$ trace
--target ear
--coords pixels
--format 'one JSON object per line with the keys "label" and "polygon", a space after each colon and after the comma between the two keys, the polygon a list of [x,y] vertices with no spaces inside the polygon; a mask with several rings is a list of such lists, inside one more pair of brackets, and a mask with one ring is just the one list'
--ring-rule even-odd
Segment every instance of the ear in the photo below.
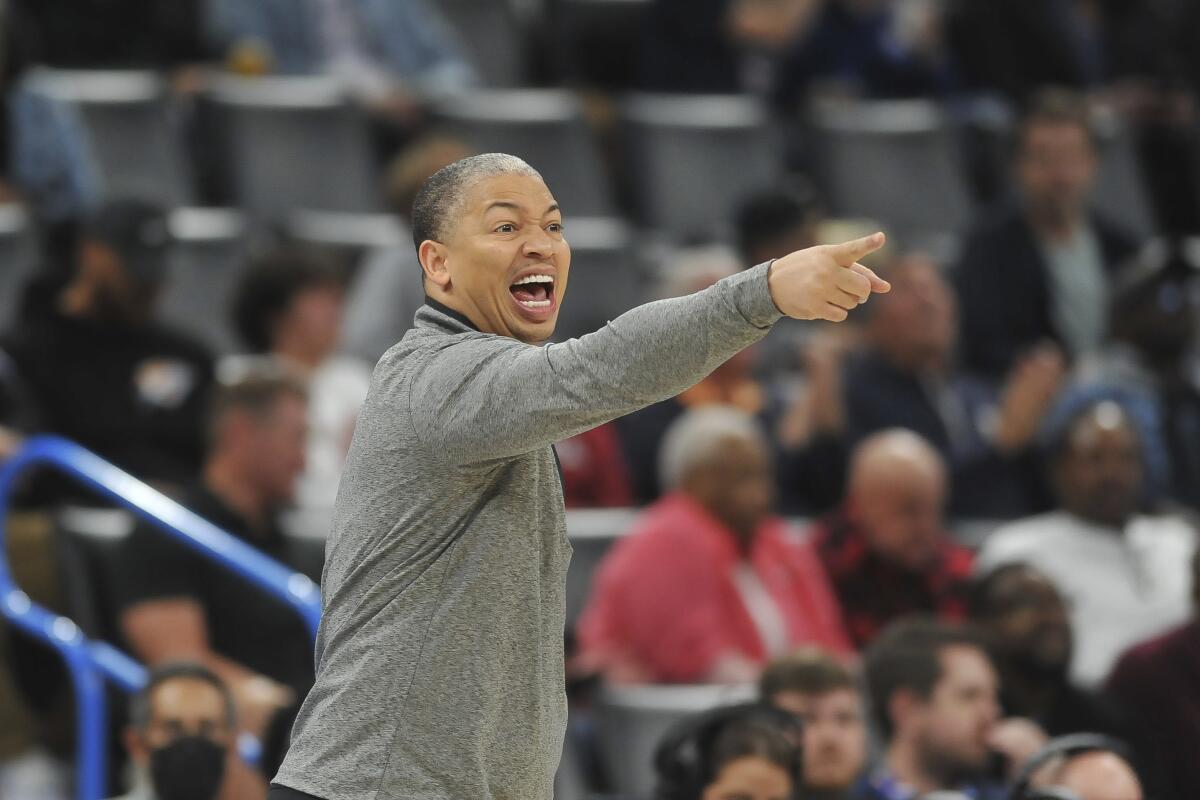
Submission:
{"label": "ear", "polygon": [[149,752],[137,730],[133,727],[125,727],[122,732],[122,738],[126,749],[134,763],[143,766],[149,761]]}
{"label": "ear", "polygon": [[419,258],[425,277],[440,289],[445,290],[450,286],[451,278],[448,267],[448,249],[444,244],[431,240],[424,240],[421,244],[418,251]]}
{"label": "ear", "polygon": [[900,732],[913,719],[920,709],[922,701],[912,689],[902,688],[893,692],[887,703],[887,710],[895,731]]}

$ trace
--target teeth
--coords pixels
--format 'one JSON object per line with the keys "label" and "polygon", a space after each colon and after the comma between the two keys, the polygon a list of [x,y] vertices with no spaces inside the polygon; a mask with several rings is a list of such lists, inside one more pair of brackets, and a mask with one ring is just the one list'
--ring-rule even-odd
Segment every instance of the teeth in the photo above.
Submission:
{"label": "teeth", "polygon": [[528,308],[542,308],[551,306],[551,301],[547,299],[548,300],[530,300],[528,301],[522,300],[517,301]]}
{"label": "teeth", "polygon": [[533,283],[553,283],[553,277],[546,275],[530,275],[521,279],[512,285],[521,285]]}

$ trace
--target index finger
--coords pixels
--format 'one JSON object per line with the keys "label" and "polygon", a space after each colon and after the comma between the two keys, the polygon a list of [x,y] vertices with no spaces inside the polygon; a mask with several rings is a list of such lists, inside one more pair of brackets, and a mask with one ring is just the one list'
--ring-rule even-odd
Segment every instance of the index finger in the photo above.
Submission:
{"label": "index finger", "polygon": [[840,244],[831,245],[830,249],[836,261],[843,266],[848,267],[868,255],[878,250],[885,244],[886,238],[882,232],[877,232],[865,237]]}

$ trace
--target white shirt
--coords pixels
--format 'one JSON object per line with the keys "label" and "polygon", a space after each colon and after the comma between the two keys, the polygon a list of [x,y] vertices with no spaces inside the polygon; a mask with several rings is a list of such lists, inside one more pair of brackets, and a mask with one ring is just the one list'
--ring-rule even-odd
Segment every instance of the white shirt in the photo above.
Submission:
{"label": "white shirt", "polygon": [[1188,620],[1191,615],[1191,559],[1196,547],[1196,532],[1181,518],[1173,516],[1137,516],[1120,532],[1060,511],[1032,517],[1001,527],[988,538],[975,564],[980,573],[1006,563],[1025,562],[1046,574],[1055,583],[1069,606],[1076,647],[1071,668],[1072,681],[1083,687],[1095,687],[1107,677],[1118,657],[1128,648]]}
{"label": "white shirt", "polygon": [[298,480],[296,495],[297,505],[302,508],[329,508],[333,506],[355,423],[369,388],[371,373],[365,363],[355,358],[336,356],[328,359],[312,374],[309,384],[308,438],[305,470]]}

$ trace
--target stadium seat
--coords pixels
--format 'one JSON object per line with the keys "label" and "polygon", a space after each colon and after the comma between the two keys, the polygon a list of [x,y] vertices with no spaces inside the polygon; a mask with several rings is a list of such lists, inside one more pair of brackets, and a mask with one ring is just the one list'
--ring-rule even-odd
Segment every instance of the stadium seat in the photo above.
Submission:
{"label": "stadium seat", "polygon": [[169,222],[175,242],[170,274],[160,299],[159,319],[181,329],[204,342],[218,355],[242,350],[233,332],[229,315],[231,297],[242,268],[244,220],[239,212],[225,209],[185,208],[174,211]]}
{"label": "stadium seat", "polygon": [[811,121],[818,168],[834,216],[878,219],[890,230],[910,240],[961,232],[971,219],[972,206],[956,132],[938,106],[925,100],[821,103],[814,107]]}
{"label": "stadium seat", "polygon": [[566,596],[566,608],[567,630],[571,629],[585,606],[590,593],[594,573],[610,547],[628,531],[637,513],[638,509],[572,509],[567,512],[567,530],[573,552],[567,575]]}
{"label": "stadium seat", "polygon": [[1108,219],[1119,223],[1142,239],[1153,235],[1156,227],[1153,210],[1141,170],[1132,131],[1115,113],[1101,111],[1094,116],[1093,125],[1098,137],[1100,150],[1096,181],[1092,196],[1092,207]]}
{"label": "stadium seat", "polygon": [[621,111],[630,179],[633,183],[641,220],[651,227],[679,237],[700,237],[707,240],[727,233],[735,209],[745,196],[777,182],[782,168],[781,138],[768,120],[767,109],[754,98],[738,96],[634,94],[623,103]]}
{"label": "stadium seat", "polygon": [[515,87],[526,84],[527,66],[522,44],[526,39],[511,0],[439,0],[437,6],[457,33],[464,53],[472,63],[485,86],[499,88]]}
{"label": "stadium seat", "polygon": [[29,87],[76,107],[80,112],[105,196],[140,196],[169,206],[186,205],[194,200],[192,177],[180,124],[169,101],[165,77],[149,71],[77,71],[40,68],[29,74]]}
{"label": "stadium seat", "polygon": [[210,94],[225,133],[233,170],[236,203],[256,216],[278,219],[297,209],[354,212],[376,211],[380,203],[366,120],[361,110],[346,99],[336,81],[321,77],[276,77],[251,79],[223,76],[215,81]]}
{"label": "stadium seat", "polygon": [[37,265],[38,254],[36,238],[32,229],[29,215],[23,205],[15,204],[0,204],[0,331],[9,331],[15,322],[23,288]]}
{"label": "stadium seat", "polygon": [[667,731],[679,721],[715,707],[751,700],[756,694],[753,686],[709,685],[683,685],[677,686],[647,685],[643,686],[604,686],[599,693],[594,713],[600,756],[612,789],[618,793],[649,798],[653,793],[655,778],[653,758],[657,745]]}
{"label": "stadium seat", "polygon": [[480,152],[502,152],[520,156],[540,171],[567,216],[604,216],[612,213],[611,189],[579,96],[569,91],[528,89],[475,91],[444,97],[436,104],[434,114],[448,132],[458,137]]}
{"label": "stadium seat", "polygon": [[66,615],[77,623],[88,637],[117,643],[121,640],[118,623],[119,601],[117,573],[121,544],[134,528],[135,518],[131,512],[122,509],[67,506],[55,514],[56,552],[61,572]]}
{"label": "stadium seat", "polygon": [[555,339],[561,341],[596,331],[611,320],[643,301],[647,282],[646,271],[635,249],[632,231],[626,223],[616,218],[587,218],[567,217],[566,222],[566,237],[571,247],[572,255],[567,292],[561,306],[555,332]]}

